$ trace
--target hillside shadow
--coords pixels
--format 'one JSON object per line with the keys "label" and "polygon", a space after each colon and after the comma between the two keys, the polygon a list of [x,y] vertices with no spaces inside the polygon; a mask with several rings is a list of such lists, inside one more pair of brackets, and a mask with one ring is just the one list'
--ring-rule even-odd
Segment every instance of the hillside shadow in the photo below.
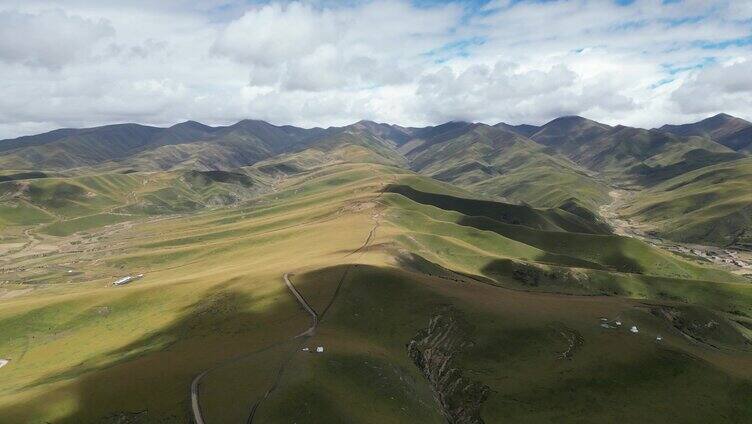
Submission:
{"label": "hillside shadow", "polygon": [[[620,272],[637,273],[642,273],[646,271],[638,261],[626,255],[623,250],[627,248],[628,239],[618,236],[594,235],[574,233],[542,231],[525,228],[513,227],[497,221],[482,217],[463,216],[456,223],[484,231],[490,231],[502,236],[542,250],[544,253],[535,258],[536,262],[546,263],[564,266],[586,268],[598,270],[615,270]],[[578,258],[582,254],[590,259]]]}
{"label": "hillside shadow", "polygon": [[[436,207],[441,209],[458,212],[470,216],[483,216],[514,225],[524,225],[541,224],[533,209],[527,206],[515,205],[482,200],[461,198],[447,195],[418,191],[409,186],[390,184],[385,188],[383,192],[399,194],[415,202]],[[531,220],[536,221],[531,224]]]}
{"label": "hillside shadow", "polygon": [[[223,289],[210,293],[204,298],[185,308],[183,316],[171,325],[155,331],[135,341],[87,360],[61,373],[45,376],[19,389],[31,389],[53,383],[63,384],[25,402],[15,404],[0,411],[0,417],[7,417],[13,422],[27,422],[48,404],[62,399],[75,398],[75,409],[54,422],[75,423],[100,422],[105,423],[190,422],[189,384],[196,375],[218,364],[249,353],[258,349],[257,339],[262,338],[271,344],[286,340],[308,325],[308,317],[300,312],[294,300],[275,302],[263,311],[249,311],[250,304],[264,299],[233,290]],[[249,405],[255,400],[248,398]]]}

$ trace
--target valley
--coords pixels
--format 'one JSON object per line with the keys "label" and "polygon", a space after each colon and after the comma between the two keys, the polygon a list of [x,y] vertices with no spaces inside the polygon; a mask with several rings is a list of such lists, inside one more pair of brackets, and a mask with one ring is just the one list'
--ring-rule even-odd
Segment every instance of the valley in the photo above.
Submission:
{"label": "valley", "polygon": [[721,268],[737,274],[752,278],[752,251],[741,246],[732,245],[723,248],[698,244],[683,243],[676,241],[662,239],[656,236],[650,226],[621,218],[618,211],[624,208],[626,204],[634,201],[635,193],[625,190],[613,190],[609,194],[612,198],[611,202],[601,206],[598,212],[611,226],[615,234],[629,237],[633,237],[652,245],[685,256],[694,257],[701,261],[711,262]]}

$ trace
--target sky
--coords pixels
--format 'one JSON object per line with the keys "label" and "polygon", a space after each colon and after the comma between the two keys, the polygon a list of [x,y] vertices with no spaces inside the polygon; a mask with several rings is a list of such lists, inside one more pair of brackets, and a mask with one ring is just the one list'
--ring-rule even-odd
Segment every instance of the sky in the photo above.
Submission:
{"label": "sky", "polygon": [[695,121],[722,112],[752,120],[752,0],[548,0],[544,1],[504,0],[441,1],[437,0],[312,1],[174,0],[89,1],[79,0],[0,0],[0,137],[9,138],[64,127],[83,127],[124,122],[166,126],[190,119],[217,126],[251,118],[306,127],[344,125],[363,119],[413,126],[431,125],[453,120],[541,124],[561,115],[581,115],[601,122],[646,127]]}

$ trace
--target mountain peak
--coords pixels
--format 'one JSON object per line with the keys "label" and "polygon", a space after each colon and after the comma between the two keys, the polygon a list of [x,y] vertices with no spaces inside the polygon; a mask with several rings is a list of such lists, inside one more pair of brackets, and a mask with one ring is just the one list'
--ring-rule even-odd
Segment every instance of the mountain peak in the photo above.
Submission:
{"label": "mountain peak", "polygon": [[593,124],[601,126],[605,126],[605,124],[601,124],[595,121],[576,115],[567,115],[560,117],[556,118],[543,125],[545,127],[551,125],[580,125]]}
{"label": "mountain peak", "polygon": [[555,119],[545,124],[534,134],[530,138],[541,144],[549,146],[557,146],[563,149],[565,145],[573,144],[574,145],[586,144],[613,128],[609,126],[580,116],[564,116]]}
{"label": "mountain peak", "polygon": [[209,130],[214,128],[204,124],[193,120],[189,120],[176,124],[169,128],[176,129],[184,129],[205,130]]}
{"label": "mountain peak", "polygon": [[727,142],[727,139],[735,138],[734,135],[739,133],[752,127],[752,123],[740,118],[724,113],[720,113],[711,117],[692,123],[680,125],[672,125],[668,124],[658,128],[662,131],[682,136],[698,136],[707,137],[724,145],[738,144],[738,140]]}

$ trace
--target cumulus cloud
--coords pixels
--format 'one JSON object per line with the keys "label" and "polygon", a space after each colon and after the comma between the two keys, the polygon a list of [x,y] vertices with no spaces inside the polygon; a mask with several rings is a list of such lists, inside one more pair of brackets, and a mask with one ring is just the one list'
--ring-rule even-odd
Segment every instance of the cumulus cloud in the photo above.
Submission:
{"label": "cumulus cloud", "polygon": [[451,39],[450,33],[461,17],[461,9],[454,5],[420,10],[404,2],[383,1],[363,4],[348,8],[318,8],[306,3],[270,4],[251,9],[223,29],[212,47],[212,52],[251,66],[251,84],[266,85],[280,85],[283,89],[315,91],[409,82],[410,74],[420,54]]}
{"label": "cumulus cloud", "polygon": [[10,10],[0,11],[0,60],[9,63],[18,63],[30,66],[40,66],[56,68],[85,57],[91,56],[93,48],[103,40],[115,36],[115,29],[104,19],[87,19],[80,16],[70,15],[60,10],[54,10],[33,14]]}
{"label": "cumulus cloud", "polygon": [[726,65],[713,65],[694,71],[680,87],[671,94],[671,99],[682,112],[690,114],[709,113],[720,110],[745,114],[752,110],[752,60]]}
{"label": "cumulus cloud", "polygon": [[439,120],[479,120],[492,122],[501,115],[513,121],[522,120],[542,121],[557,116],[586,113],[597,108],[606,113],[634,108],[635,104],[631,99],[619,93],[617,87],[609,87],[607,83],[582,81],[581,77],[567,66],[559,64],[545,70],[537,69],[524,70],[519,65],[498,61],[493,67],[484,65],[473,65],[460,72],[456,72],[447,67],[421,78],[417,91],[418,109],[432,118],[439,117]]}
{"label": "cumulus cloud", "polygon": [[648,126],[687,121],[723,111],[752,119],[749,82],[752,9],[746,3],[728,0],[634,1],[626,5],[604,0],[492,1],[480,7],[472,1],[414,2],[407,0],[370,0],[343,2],[324,0],[246,2],[241,0],[133,2],[70,0],[63,6],[51,0],[3,0],[0,9],[0,138],[66,126],[85,126],[132,121],[165,126],[189,118],[212,124],[223,124],[246,118],[264,119],[274,123],[313,126],[343,125],[363,118],[409,125],[436,124],[453,118],[486,122],[541,123],[563,114],[579,114],[608,123]]}

